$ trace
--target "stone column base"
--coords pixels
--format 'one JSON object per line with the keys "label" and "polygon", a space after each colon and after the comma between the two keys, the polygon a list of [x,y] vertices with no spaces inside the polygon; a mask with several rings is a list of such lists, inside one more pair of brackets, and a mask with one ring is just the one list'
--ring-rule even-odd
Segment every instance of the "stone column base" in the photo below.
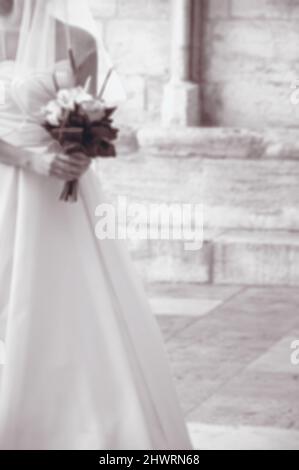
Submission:
{"label": "stone column base", "polygon": [[164,96],[162,106],[162,124],[165,126],[178,126],[187,127],[200,125],[200,89],[199,85],[189,81],[174,82],[170,81],[165,87],[164,92]]}

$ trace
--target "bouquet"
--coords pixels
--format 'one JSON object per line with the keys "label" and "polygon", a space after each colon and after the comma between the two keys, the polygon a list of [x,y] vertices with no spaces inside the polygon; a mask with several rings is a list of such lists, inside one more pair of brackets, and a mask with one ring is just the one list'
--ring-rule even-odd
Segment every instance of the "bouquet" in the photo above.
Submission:
{"label": "bouquet", "polygon": [[[113,127],[112,116],[116,108],[107,106],[104,100],[100,97],[94,98],[88,91],[90,80],[89,79],[84,87],[79,86],[69,89],[63,89],[57,90],[56,96],[42,109],[43,121],[42,125],[50,134],[54,140],[58,141],[66,153],[71,144],[77,144],[81,151],[89,158],[104,157],[115,157],[116,153],[114,143],[118,135],[118,130]],[[74,180],[66,183],[63,189],[60,199],[64,201],[76,201],[78,192],[78,181]]]}

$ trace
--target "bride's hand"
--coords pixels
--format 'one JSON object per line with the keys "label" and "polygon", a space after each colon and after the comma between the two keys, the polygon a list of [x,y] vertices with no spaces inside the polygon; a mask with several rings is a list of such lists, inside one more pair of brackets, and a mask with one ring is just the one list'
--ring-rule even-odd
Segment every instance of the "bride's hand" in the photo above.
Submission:
{"label": "bride's hand", "polygon": [[79,179],[88,169],[90,165],[91,160],[85,156],[82,152],[76,151],[66,154],[59,154],[54,157],[50,165],[50,175],[66,181],[75,180]]}
{"label": "bride's hand", "polygon": [[90,165],[91,160],[82,153],[78,147],[73,146],[68,148],[68,153],[45,153],[42,155],[33,155],[30,162],[30,169],[36,173],[46,176],[52,176],[62,180],[69,181],[78,179],[86,172]]}

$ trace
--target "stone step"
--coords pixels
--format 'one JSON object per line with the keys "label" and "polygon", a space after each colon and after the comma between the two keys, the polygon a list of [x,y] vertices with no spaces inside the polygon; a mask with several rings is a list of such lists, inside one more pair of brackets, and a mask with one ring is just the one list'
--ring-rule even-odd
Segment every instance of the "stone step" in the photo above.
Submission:
{"label": "stone step", "polygon": [[260,285],[295,286],[299,285],[299,232],[247,231],[229,230],[221,232],[206,233],[203,248],[198,251],[185,251],[183,241],[160,241],[150,240],[139,242],[129,243],[134,261],[145,282],[186,282],[239,285]]}
{"label": "stone step", "polygon": [[273,160],[211,160],[207,159],[203,163],[202,191],[206,226],[215,227],[223,227],[235,229],[276,230],[299,230],[299,166],[296,161],[286,160],[281,161]]}
{"label": "stone step", "polygon": [[177,157],[155,156],[136,153],[129,156],[121,156],[114,160],[109,159],[98,162],[102,181],[106,191],[113,197],[124,196],[131,202],[154,203],[163,203],[170,204],[174,203],[203,204],[205,226],[209,228],[247,229],[262,230],[299,230],[299,166],[296,160],[222,158],[217,159],[195,156],[187,158]]}
{"label": "stone step", "polygon": [[208,158],[266,159],[299,159],[299,152],[298,134],[297,129],[275,128],[264,129],[260,131],[241,128],[215,127],[192,127],[184,128],[160,127],[147,127],[142,129],[137,132],[137,138],[140,148],[155,155],[178,156],[188,157],[197,156]]}
{"label": "stone step", "polygon": [[188,426],[194,448],[202,450],[226,450],[263,450],[299,450],[299,431],[295,429],[285,429],[270,427],[236,426],[196,423],[190,422]]}
{"label": "stone step", "polygon": [[213,241],[213,259],[212,282],[217,284],[268,285],[293,286],[299,285],[299,232],[235,231],[231,230],[222,234]]}
{"label": "stone step", "polygon": [[[139,148],[138,152],[122,154],[117,159],[97,161],[104,190],[114,202],[120,197],[125,197],[128,203],[141,203],[146,207],[158,203],[170,205],[177,204],[203,205],[205,240],[202,250],[195,252],[185,251],[183,241],[170,241],[148,240],[132,243],[132,251],[136,264],[146,281],[185,282],[256,285],[299,285],[298,245],[299,223],[299,147],[296,130],[268,130],[260,132],[237,129],[165,129],[158,128],[139,131],[137,136]],[[122,139],[130,148],[130,136]]]}
{"label": "stone step", "polygon": [[139,242],[129,242],[129,247],[134,261],[138,271],[145,283],[162,282],[177,283],[175,282],[190,283],[209,283],[212,277],[210,270],[212,266],[212,257],[211,244],[207,241],[201,250],[195,251],[185,251],[183,241],[148,240]]}

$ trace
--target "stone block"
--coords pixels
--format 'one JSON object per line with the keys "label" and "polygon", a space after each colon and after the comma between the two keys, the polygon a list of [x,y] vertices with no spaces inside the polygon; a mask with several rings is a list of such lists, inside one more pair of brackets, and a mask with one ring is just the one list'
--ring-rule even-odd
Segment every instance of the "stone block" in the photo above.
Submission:
{"label": "stone block", "polygon": [[207,0],[204,4],[204,10],[203,8],[204,17],[208,19],[219,19],[228,18],[230,15],[230,0]]}
{"label": "stone block", "polygon": [[233,17],[242,18],[262,18],[266,19],[270,18],[279,19],[285,19],[289,18],[291,10],[290,2],[283,2],[279,0],[231,0],[231,11]]}
{"label": "stone block", "polygon": [[166,19],[170,19],[170,10],[171,4],[170,0],[119,0],[119,8],[118,13],[119,17],[130,18],[128,19],[138,18],[142,19],[147,18]]}
{"label": "stone block", "polygon": [[115,161],[101,162],[100,168],[105,186],[110,194],[125,196],[132,201],[150,203],[176,203],[203,204],[205,227],[216,228],[232,228],[274,230],[299,230],[299,188],[298,184],[299,176],[298,165],[296,161],[275,160],[209,159],[190,157],[185,159],[169,157],[159,158],[137,154],[131,157],[120,156]]}
{"label": "stone block", "polygon": [[254,160],[239,161],[235,160],[213,160],[205,159],[203,166],[203,172],[202,176],[203,182],[203,200],[206,226],[215,227],[222,227],[271,230],[299,230],[299,187],[298,183],[299,177],[299,169],[296,161]]}
{"label": "stone block", "polygon": [[289,232],[254,232],[232,231],[220,236],[214,243],[214,253],[213,278],[215,283],[224,284],[263,285],[299,285],[299,233]]}
{"label": "stone block", "polygon": [[117,10],[117,0],[89,0],[89,2],[91,6],[94,17],[100,19],[113,17],[116,14]]}
{"label": "stone block", "polygon": [[257,59],[272,60],[275,56],[275,44],[276,40],[275,33],[277,28],[276,23],[267,24],[267,29],[264,21],[219,21],[215,23],[207,23],[205,29],[205,36],[207,45],[205,51],[205,62],[216,60],[222,61],[221,65],[222,69],[225,73],[225,67],[222,67],[224,65],[228,68],[228,63],[232,63],[242,57],[248,60],[259,60]]}
{"label": "stone block", "polygon": [[170,24],[168,20],[124,20],[113,20],[108,23],[106,29],[106,41],[109,46],[109,50],[112,56],[116,66],[124,75],[131,75],[165,76],[168,74],[170,53]]}
{"label": "stone block", "polygon": [[115,159],[103,160],[98,163],[99,173],[105,190],[114,201],[119,196],[126,197],[129,202],[139,202],[147,204],[180,203],[202,203],[202,161],[199,159],[194,159],[190,158],[185,161],[179,158],[175,159],[150,157],[139,153],[134,155],[121,155]]}
{"label": "stone block", "polygon": [[[204,31],[205,41],[203,64],[203,107],[204,123],[208,125],[238,126],[254,128],[275,126],[290,127],[297,124],[299,115],[298,109],[290,104],[291,85],[295,83],[299,75],[298,60],[298,49],[299,33],[297,21],[277,20],[268,19],[265,26],[266,19],[242,20],[220,21],[206,23]],[[246,3],[251,6],[251,1]]]}
{"label": "stone block", "polygon": [[297,125],[299,116],[299,106],[294,106],[291,102],[290,98],[291,94],[290,84],[285,82],[262,82],[248,75],[247,77],[235,78],[231,81],[214,84],[203,85],[204,104],[203,105],[205,118],[209,125],[217,126],[240,127],[248,127],[252,129],[258,129],[270,127],[291,127]]}
{"label": "stone block", "polygon": [[121,127],[130,125],[133,127],[139,124],[142,120],[144,115],[145,109],[145,95],[146,91],[145,84],[145,79],[141,76],[127,75],[127,76],[119,74],[123,84],[126,95],[126,100],[119,105],[117,112],[115,116]]}
{"label": "stone block", "polygon": [[289,3],[289,18],[292,19],[298,19],[299,17],[299,4],[298,0],[294,0]]}
{"label": "stone block", "polygon": [[[175,127],[164,128],[151,126],[140,130],[137,134],[138,139],[141,149],[145,152],[157,155],[166,155],[170,157],[178,157],[185,158],[185,169],[191,165],[195,165],[194,170],[202,157],[213,158],[236,158],[234,159],[258,158],[264,153],[264,138],[262,134],[251,130],[236,128],[203,128],[191,127],[187,128]],[[193,162],[185,157],[198,157]]]}
{"label": "stone block", "polygon": [[210,260],[211,252],[210,247],[207,243],[201,250],[194,252],[188,252],[184,251],[184,244],[180,241],[163,241],[159,240],[149,242],[150,249],[149,253],[144,251],[143,252],[133,251],[132,255],[139,272],[145,282],[191,282],[206,283],[210,281]]}
{"label": "stone block", "polygon": [[299,39],[299,34],[297,27],[285,21],[277,22],[268,22],[267,28],[264,27],[264,21],[245,22],[237,21],[216,22],[216,25],[206,24],[205,33],[207,44],[204,50],[203,59],[204,63],[203,72],[207,82],[216,81],[226,81],[250,75],[262,82],[268,81],[277,82],[290,81],[298,77],[296,63],[297,51],[296,44]]}

